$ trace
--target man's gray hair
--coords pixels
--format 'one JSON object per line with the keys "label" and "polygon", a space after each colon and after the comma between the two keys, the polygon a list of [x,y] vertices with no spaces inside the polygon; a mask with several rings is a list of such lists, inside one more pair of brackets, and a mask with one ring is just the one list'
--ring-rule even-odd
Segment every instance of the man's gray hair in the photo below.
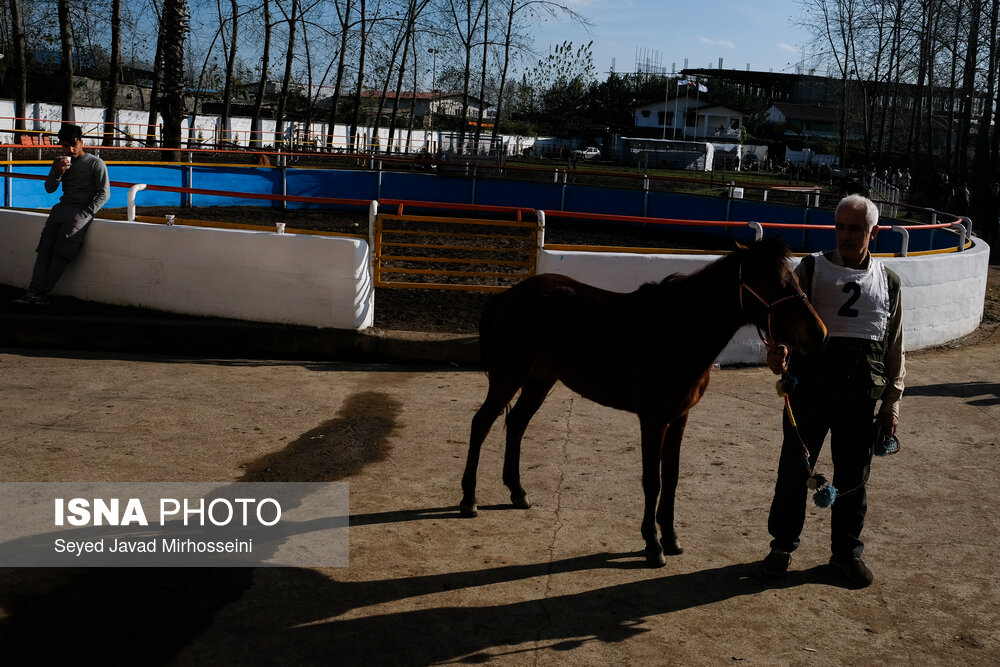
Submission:
{"label": "man's gray hair", "polygon": [[835,219],[842,208],[861,209],[865,210],[865,217],[869,231],[878,224],[880,213],[877,205],[868,198],[858,194],[852,194],[843,198],[838,204],[835,211]]}

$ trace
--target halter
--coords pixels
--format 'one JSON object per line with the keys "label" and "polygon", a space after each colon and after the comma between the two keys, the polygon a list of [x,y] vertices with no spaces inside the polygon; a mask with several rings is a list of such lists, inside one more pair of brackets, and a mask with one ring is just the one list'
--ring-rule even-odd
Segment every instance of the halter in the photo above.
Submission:
{"label": "halter", "polygon": [[787,302],[794,300],[807,298],[806,294],[800,289],[798,292],[780,298],[770,303],[748,284],[742,279],[742,262],[740,262],[738,272],[740,285],[739,296],[740,308],[745,314],[746,310],[744,306],[743,295],[744,289],[755,297],[764,307],[768,317],[767,324],[767,338],[759,325],[756,325],[761,340],[767,348],[772,349],[774,346],[774,339],[772,323],[775,309],[779,306]]}

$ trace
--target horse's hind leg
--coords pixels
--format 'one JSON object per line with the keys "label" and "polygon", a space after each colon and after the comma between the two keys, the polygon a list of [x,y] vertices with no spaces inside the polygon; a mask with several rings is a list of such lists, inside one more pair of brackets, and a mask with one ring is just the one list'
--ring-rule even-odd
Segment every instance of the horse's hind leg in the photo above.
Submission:
{"label": "horse's hind leg", "polygon": [[687,414],[671,421],[666,430],[661,453],[661,477],[662,487],[659,506],[657,513],[657,521],[660,527],[661,535],[661,543],[665,553],[669,555],[677,555],[683,552],[674,528],[674,514],[675,496],[679,473],[679,455],[681,443],[687,420]]}
{"label": "horse's hind leg", "polygon": [[506,418],[506,443],[503,473],[503,481],[510,491],[511,502],[515,508],[528,509],[531,505],[521,484],[519,466],[522,437],[531,419],[542,404],[555,383],[555,378],[547,377],[530,377],[522,387],[520,396]]}
{"label": "horse's hind leg", "polygon": [[464,493],[460,505],[461,516],[472,517],[477,516],[476,487],[477,472],[482,444],[494,422],[515,395],[519,386],[512,381],[500,381],[491,375],[489,388],[486,399],[472,419],[469,450],[461,484]]}

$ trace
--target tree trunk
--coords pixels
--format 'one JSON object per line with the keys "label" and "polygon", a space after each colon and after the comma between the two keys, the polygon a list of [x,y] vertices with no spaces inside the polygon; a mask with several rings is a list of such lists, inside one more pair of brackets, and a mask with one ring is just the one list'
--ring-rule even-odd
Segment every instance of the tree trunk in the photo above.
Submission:
{"label": "tree trunk", "polygon": [[997,173],[991,146],[996,144],[997,130],[989,126],[996,97],[996,72],[1000,56],[997,52],[998,19],[1000,19],[1000,2],[993,0],[990,4],[989,27],[989,50],[987,82],[983,110],[980,121],[980,130],[977,138],[973,169],[976,176],[975,188],[977,193],[985,193],[991,183],[996,180]]}
{"label": "tree trunk", "polygon": [[958,53],[959,33],[962,22],[963,6],[963,0],[958,0],[951,46],[952,54],[947,127],[944,161],[946,165],[951,164],[953,155],[952,137],[954,129],[955,115],[955,102]]}
{"label": "tree trunk", "polygon": [[507,24],[504,39],[504,50],[503,63],[495,108],[495,114],[494,125],[491,138],[491,146],[497,144],[499,135],[499,128],[502,110],[502,104],[505,92],[507,78],[511,54],[511,49],[513,37],[513,28],[516,9],[516,0],[511,0],[508,10]]}
{"label": "tree trunk", "polygon": [[[401,50],[402,50],[404,64],[406,56],[406,45],[409,35],[409,24],[407,20],[401,25],[401,29],[393,41],[392,50],[384,79],[376,113],[374,118],[372,131],[373,141],[378,145],[381,116],[385,107],[385,103],[392,77],[392,71]],[[386,152],[391,152],[391,130],[389,136],[389,143],[386,148]],[[398,104],[399,85],[397,83],[396,100],[394,104]],[[403,65],[401,63],[399,80],[402,76]]]}
{"label": "tree trunk", "polygon": [[231,11],[232,27],[227,55],[225,77],[223,93],[223,107],[220,121],[223,141],[230,141],[229,131],[232,93],[234,73],[237,53],[238,17],[239,10],[237,0],[231,0]]}
{"label": "tree trunk", "polygon": [[362,96],[364,87],[364,76],[367,42],[366,4],[366,0],[360,0],[359,8],[360,10],[360,35],[361,43],[360,48],[358,74],[354,102],[354,106],[350,126],[350,135],[349,140],[357,151],[357,135]]}
{"label": "tree trunk", "polygon": [[112,38],[109,73],[106,91],[105,112],[105,121],[102,145],[111,147],[115,142],[117,128],[116,121],[119,90],[119,82],[121,67],[121,0],[112,0]]}
{"label": "tree trunk", "polygon": [[350,14],[354,0],[346,0],[343,14],[340,13],[340,2],[335,3],[341,27],[341,38],[338,58],[337,73],[328,121],[328,132],[327,147],[332,147],[335,143],[335,126],[338,118],[346,58],[346,50],[349,36],[350,20]]}
{"label": "tree trunk", "polygon": [[69,0],[57,0],[63,82],[62,109],[62,122],[73,122],[74,92],[73,43],[70,23]]}
{"label": "tree trunk", "polygon": [[162,88],[165,26],[161,16],[159,25],[152,83],[149,100],[149,111],[147,123],[146,144],[149,148],[157,145],[157,118],[159,110],[159,100]]}
{"label": "tree trunk", "polygon": [[261,116],[263,101],[266,92],[267,76],[269,68],[269,58],[272,24],[270,16],[270,7],[269,0],[263,0],[264,38],[260,78],[258,84],[257,93],[255,97],[251,121],[251,133],[250,144],[251,148],[259,148],[263,145],[262,136],[262,128],[258,129],[261,123]]}
{"label": "tree trunk", "polygon": [[294,60],[295,37],[299,5],[297,0],[292,0],[291,17],[286,17],[288,21],[288,41],[285,66],[281,90],[279,96],[275,125],[275,148],[281,150],[284,146],[284,130],[283,126],[291,77],[291,72]]}
{"label": "tree trunk", "polygon": [[185,111],[184,100],[184,47],[189,28],[189,18],[186,0],[165,0],[163,10],[164,35],[163,46],[163,84],[162,88],[163,144],[168,150],[163,153],[163,160],[177,162],[181,158],[182,131],[181,126]]}
{"label": "tree trunk", "polygon": [[26,86],[27,75],[24,33],[20,13],[19,0],[8,0],[10,8],[12,35],[14,54],[14,66],[16,74],[14,93],[15,113],[15,121],[14,128],[19,131],[26,130],[27,101]]}
{"label": "tree trunk", "polygon": [[474,135],[475,150],[478,155],[483,122],[485,116],[486,98],[486,77],[489,42],[489,0],[482,0],[484,5],[482,67],[480,81],[480,103],[476,129]]}
{"label": "tree trunk", "polygon": [[[971,20],[963,73],[962,90],[963,94],[961,114],[959,127],[956,162],[958,176],[963,183],[968,181],[969,136],[971,131],[972,107],[975,95],[976,66],[979,52],[979,39],[980,17],[982,10],[982,0],[974,0],[970,5],[970,16]],[[980,132],[988,131],[988,126],[980,126]]]}

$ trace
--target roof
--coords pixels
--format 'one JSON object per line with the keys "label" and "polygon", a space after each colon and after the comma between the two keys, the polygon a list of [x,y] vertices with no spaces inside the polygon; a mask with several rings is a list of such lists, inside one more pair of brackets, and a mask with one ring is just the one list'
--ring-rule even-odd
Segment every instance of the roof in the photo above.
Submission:
{"label": "roof", "polygon": [[825,107],[787,103],[775,103],[771,106],[776,109],[788,120],[797,120],[812,121],[834,123],[838,121],[838,109],[833,107]]}

